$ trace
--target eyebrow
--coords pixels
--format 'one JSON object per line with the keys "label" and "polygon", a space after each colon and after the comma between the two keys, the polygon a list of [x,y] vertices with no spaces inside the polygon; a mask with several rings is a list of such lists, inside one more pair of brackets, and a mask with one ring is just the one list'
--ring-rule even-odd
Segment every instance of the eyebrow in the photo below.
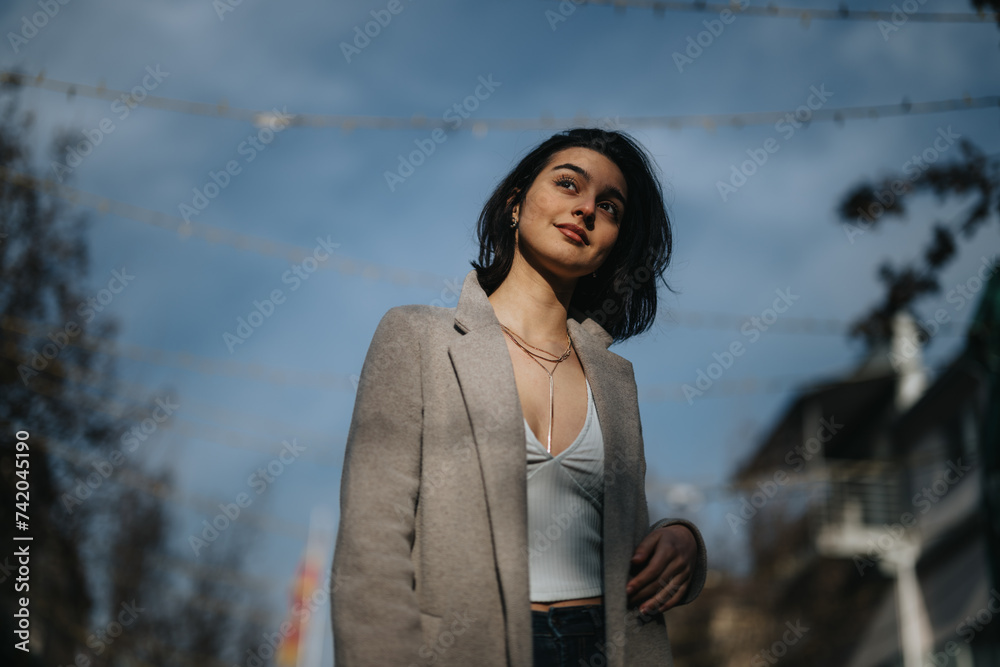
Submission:
{"label": "eyebrow", "polygon": [[[564,168],[571,170],[579,174],[588,181],[592,180],[590,174],[584,169],[572,163],[566,163],[552,168],[553,171]],[[613,185],[609,185],[600,194],[604,194],[609,193],[615,196],[624,204],[628,203],[626,198],[619,188]]]}

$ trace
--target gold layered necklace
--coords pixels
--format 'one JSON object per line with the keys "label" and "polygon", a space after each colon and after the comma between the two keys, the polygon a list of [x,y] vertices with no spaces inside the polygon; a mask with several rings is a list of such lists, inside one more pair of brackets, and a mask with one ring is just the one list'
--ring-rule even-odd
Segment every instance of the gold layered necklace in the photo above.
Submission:
{"label": "gold layered necklace", "polygon": [[[551,447],[552,425],[554,417],[554,385],[553,374],[559,363],[570,357],[572,342],[567,329],[567,348],[560,357],[556,358],[549,352],[531,345],[527,341],[521,342],[523,339],[501,323],[501,328],[508,337],[547,373],[549,381],[549,418],[547,444],[547,451],[551,456]],[[550,372],[539,360],[547,361],[555,364]],[[529,347],[538,352],[532,352]]]}

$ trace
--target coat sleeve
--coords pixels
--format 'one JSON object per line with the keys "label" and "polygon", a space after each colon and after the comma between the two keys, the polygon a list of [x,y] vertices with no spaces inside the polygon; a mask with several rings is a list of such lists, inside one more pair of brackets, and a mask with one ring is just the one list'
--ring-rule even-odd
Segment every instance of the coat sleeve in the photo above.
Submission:
{"label": "coat sleeve", "polygon": [[[683,525],[690,529],[694,536],[697,544],[697,554],[688,591],[677,606],[691,603],[702,591],[707,575],[707,552],[703,538],[699,530],[692,522],[678,518],[664,518],[651,525],[646,532],[646,535],[658,528],[678,524]],[[641,507],[644,512],[639,516],[644,525],[648,518],[648,506],[644,486],[641,490]],[[640,480],[645,481],[646,467],[644,445],[641,445],[640,454]],[[642,426],[640,418],[638,425],[641,443],[642,440]],[[633,371],[632,381],[634,386],[635,381]],[[635,411],[638,415],[638,405]]]}
{"label": "coat sleeve", "polygon": [[414,588],[414,569],[411,558],[415,527],[415,511],[419,487],[422,434],[422,399],[419,337],[406,306],[390,309],[381,319],[374,334],[361,371],[346,447],[340,490],[340,517],[331,577],[331,614],[336,665],[343,667],[378,665],[409,665],[417,662],[422,636],[420,615]]}
{"label": "coat sleeve", "polygon": [[692,602],[700,593],[704,586],[707,574],[707,552],[703,538],[697,527],[691,522],[684,519],[674,518],[664,518],[651,525],[648,532],[652,532],[655,529],[672,525],[682,525],[690,529],[694,536],[697,544],[697,550],[696,561],[693,567],[691,581],[687,592],[678,605],[683,605]]}

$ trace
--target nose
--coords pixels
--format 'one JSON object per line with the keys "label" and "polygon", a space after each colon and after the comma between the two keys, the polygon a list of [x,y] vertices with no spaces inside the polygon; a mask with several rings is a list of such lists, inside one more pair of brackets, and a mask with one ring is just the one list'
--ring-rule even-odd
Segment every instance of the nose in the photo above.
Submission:
{"label": "nose", "polygon": [[587,228],[592,228],[596,214],[596,204],[593,198],[582,198],[573,212],[574,216],[579,216],[582,220]]}

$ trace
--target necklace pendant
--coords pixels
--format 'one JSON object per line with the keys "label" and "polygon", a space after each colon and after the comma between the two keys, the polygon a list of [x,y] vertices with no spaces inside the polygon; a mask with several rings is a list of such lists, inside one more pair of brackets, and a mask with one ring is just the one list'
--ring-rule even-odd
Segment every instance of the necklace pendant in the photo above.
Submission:
{"label": "necklace pendant", "polygon": [[554,381],[551,373],[549,376],[549,405],[550,409],[548,431],[547,451],[551,456],[551,447],[552,427],[554,415]]}

